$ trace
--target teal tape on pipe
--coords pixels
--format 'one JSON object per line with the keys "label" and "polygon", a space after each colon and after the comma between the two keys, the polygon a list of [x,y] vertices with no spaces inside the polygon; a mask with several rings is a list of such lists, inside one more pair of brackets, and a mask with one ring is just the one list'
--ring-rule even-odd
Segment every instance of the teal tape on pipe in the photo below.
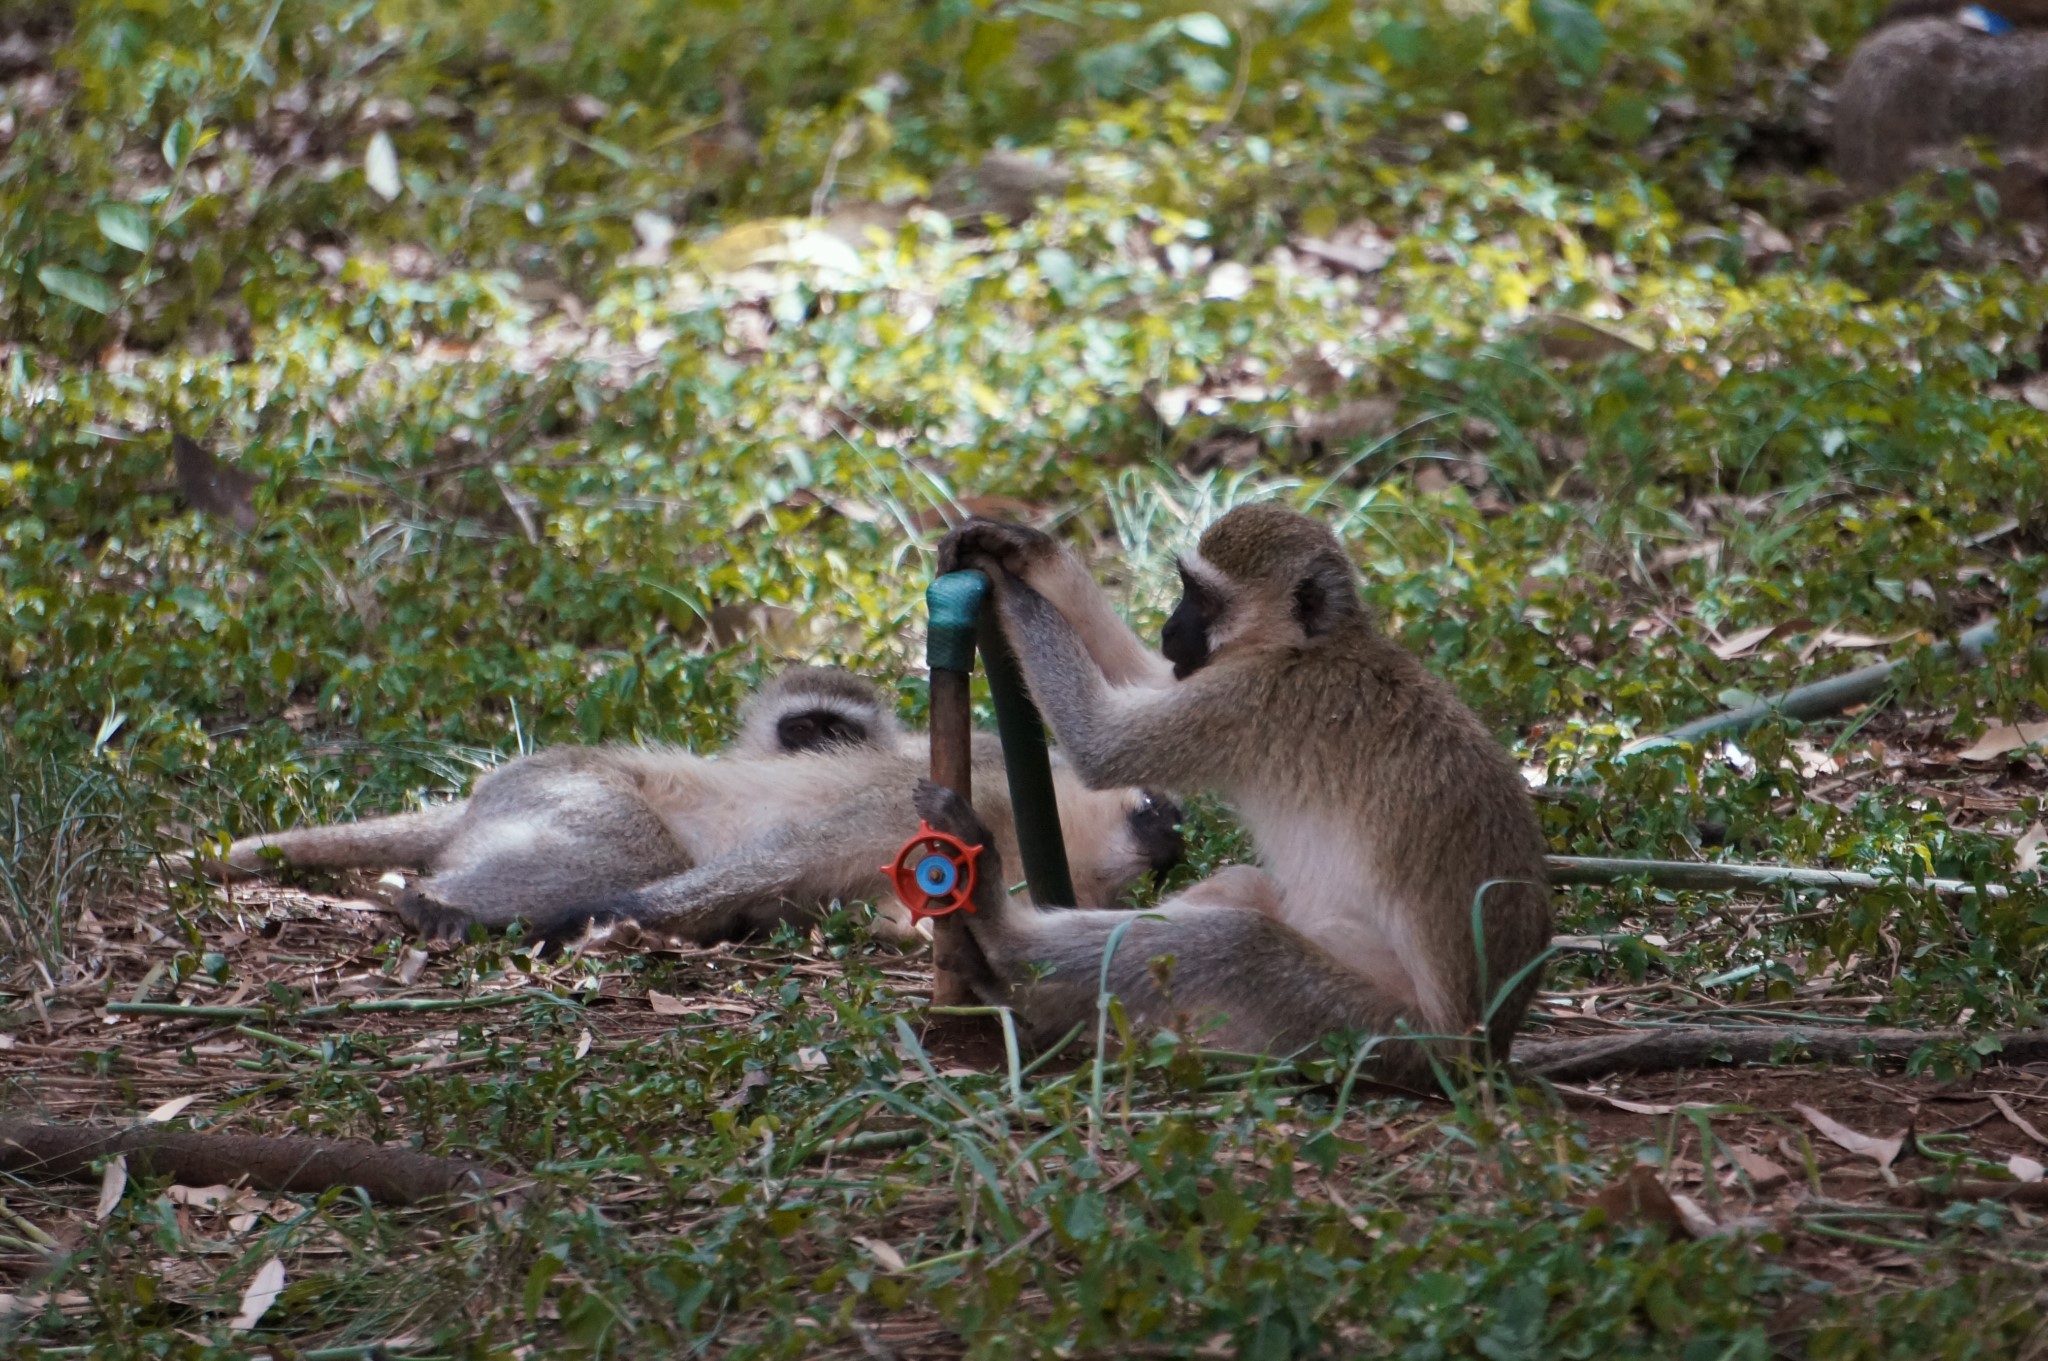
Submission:
{"label": "teal tape on pipe", "polygon": [[972,670],[978,629],[982,608],[990,589],[986,576],[978,570],[963,570],[945,574],[935,579],[926,591],[928,615],[927,665],[930,669],[966,673]]}

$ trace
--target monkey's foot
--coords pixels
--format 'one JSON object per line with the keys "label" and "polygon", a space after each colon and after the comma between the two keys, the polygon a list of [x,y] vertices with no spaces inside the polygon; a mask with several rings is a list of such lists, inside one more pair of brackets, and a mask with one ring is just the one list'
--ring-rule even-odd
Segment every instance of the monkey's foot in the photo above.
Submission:
{"label": "monkey's foot", "polygon": [[588,903],[556,909],[529,919],[527,927],[537,957],[554,957],[567,954],[597,937],[608,937],[616,928],[627,926],[638,927],[627,914],[620,909],[600,903]]}
{"label": "monkey's foot", "polygon": [[967,847],[982,847],[982,852],[976,863],[975,904],[980,905],[993,895],[998,901],[1002,895],[1003,865],[992,835],[969,804],[951,789],[927,779],[919,782],[914,798],[915,811],[931,829],[952,836]]}
{"label": "monkey's foot", "polygon": [[400,894],[395,905],[400,919],[428,944],[459,944],[467,938],[468,930],[476,919],[472,914],[446,905],[419,888],[411,888]]}

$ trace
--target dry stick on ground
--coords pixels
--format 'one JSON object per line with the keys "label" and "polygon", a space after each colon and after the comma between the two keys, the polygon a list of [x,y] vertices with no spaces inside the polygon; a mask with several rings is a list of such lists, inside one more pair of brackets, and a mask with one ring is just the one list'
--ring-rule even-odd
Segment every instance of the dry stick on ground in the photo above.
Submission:
{"label": "dry stick on ground", "polygon": [[[1554,1081],[1579,1081],[1611,1074],[1644,1074],[1730,1062],[1769,1062],[1788,1044],[1817,1062],[1844,1062],[1867,1056],[1904,1059],[1931,1042],[1968,1042],[1978,1038],[1960,1030],[1863,1029],[1760,1026],[1737,1029],[1721,1026],[1673,1026],[1579,1039],[1517,1041],[1513,1058],[1527,1072]],[[2048,1029],[1997,1033],[2002,1063],[2017,1064],[2048,1060]]]}
{"label": "dry stick on ground", "polygon": [[332,1141],[300,1136],[268,1136],[172,1130],[152,1123],[116,1129],[54,1124],[0,1117],[0,1170],[23,1176],[98,1181],[92,1162],[124,1154],[136,1173],[168,1176],[185,1185],[245,1184],[271,1192],[320,1193],[337,1187],[360,1186],[375,1202],[410,1206],[462,1193],[497,1190],[513,1180],[475,1162],[356,1142]]}

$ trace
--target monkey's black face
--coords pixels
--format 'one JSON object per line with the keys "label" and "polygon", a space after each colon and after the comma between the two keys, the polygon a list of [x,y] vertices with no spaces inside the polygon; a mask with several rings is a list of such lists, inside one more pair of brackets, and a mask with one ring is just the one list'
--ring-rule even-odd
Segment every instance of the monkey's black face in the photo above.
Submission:
{"label": "monkey's black face", "polygon": [[776,735],[778,748],[786,754],[820,752],[836,746],[866,743],[869,735],[865,726],[841,713],[826,708],[785,714],[777,722]]}
{"label": "monkey's black face", "polygon": [[1210,631],[1217,612],[1208,592],[1183,567],[1182,572],[1183,597],[1163,628],[1161,654],[1173,665],[1175,679],[1184,679],[1207,663],[1210,653]]}
{"label": "monkey's black face", "polygon": [[1176,801],[1161,792],[1141,789],[1140,803],[1128,814],[1128,824],[1137,847],[1155,873],[1164,874],[1180,862],[1185,848],[1179,825],[1184,819],[1183,809]]}

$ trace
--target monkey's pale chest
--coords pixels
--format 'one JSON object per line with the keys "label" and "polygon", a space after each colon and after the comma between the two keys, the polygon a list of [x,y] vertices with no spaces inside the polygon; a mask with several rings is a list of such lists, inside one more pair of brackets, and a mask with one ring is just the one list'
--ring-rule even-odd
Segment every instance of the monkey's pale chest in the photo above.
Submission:
{"label": "monkey's pale chest", "polygon": [[1280,889],[1279,919],[1392,996],[1408,1001],[1426,1018],[1443,1014],[1443,993],[1413,920],[1413,906],[1397,900],[1374,865],[1373,849],[1355,826],[1305,813],[1297,806],[1263,806],[1256,800],[1236,806],[1261,853],[1262,865]]}

